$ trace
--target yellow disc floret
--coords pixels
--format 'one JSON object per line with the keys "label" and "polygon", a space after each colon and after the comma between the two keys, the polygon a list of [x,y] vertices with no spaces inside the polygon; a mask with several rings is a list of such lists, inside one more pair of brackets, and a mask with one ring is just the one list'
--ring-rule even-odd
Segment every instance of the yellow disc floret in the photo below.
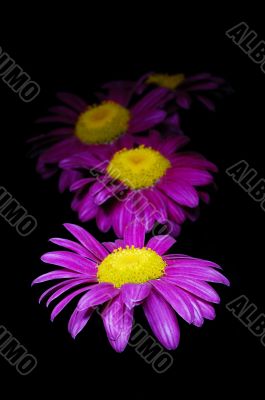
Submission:
{"label": "yellow disc floret", "polygon": [[108,166],[107,169],[108,174],[113,178],[119,180],[127,186],[133,189],[138,189],[152,186],[165,174],[167,169],[171,166],[170,161],[161,154],[160,152],[149,147],[145,147],[142,145],[140,146],[129,150],[125,148],[115,153]]}
{"label": "yellow disc floret", "polygon": [[177,74],[173,75],[163,74],[153,74],[148,77],[148,78],[146,82],[148,84],[155,84],[162,87],[172,90],[176,89],[185,79],[185,78],[184,74]]}
{"label": "yellow disc floret", "polygon": [[86,111],[81,114],[78,119],[75,128],[75,134],[81,142],[88,144],[108,143],[115,139],[125,132],[126,132],[130,118],[130,114],[129,110],[115,102],[108,101],[98,105],[89,107]]}
{"label": "yellow disc floret", "polygon": [[155,251],[149,248],[138,248],[126,246],[126,248],[120,248],[115,250],[104,259],[98,267],[97,279],[100,283],[104,282],[111,283],[118,288],[127,283],[141,284],[153,279],[157,279],[164,275],[166,263]]}

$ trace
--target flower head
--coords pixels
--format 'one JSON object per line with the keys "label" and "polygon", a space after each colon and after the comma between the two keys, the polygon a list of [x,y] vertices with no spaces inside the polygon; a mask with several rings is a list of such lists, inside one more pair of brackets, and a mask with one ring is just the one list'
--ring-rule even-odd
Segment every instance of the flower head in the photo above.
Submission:
{"label": "flower head", "polygon": [[96,218],[99,229],[106,233],[112,226],[117,236],[122,237],[127,224],[136,219],[142,223],[147,231],[151,231],[155,224],[163,224],[174,237],[179,233],[180,227],[187,217],[191,217],[192,211],[197,210],[200,198],[208,200],[208,196],[203,188],[213,182],[212,172],[216,171],[216,167],[200,155],[196,153],[187,153],[178,151],[189,140],[184,136],[174,136],[161,139],[160,133],[153,131],[148,137],[137,139],[138,145],[134,142],[132,138],[124,137],[118,140],[111,146],[107,146],[99,151],[79,153],[62,161],[59,165],[66,171],[81,174],[81,178],[77,178],[69,189],[75,193],[72,208],[78,212],[80,220],[84,222]]}
{"label": "flower head", "polygon": [[145,244],[145,231],[142,226],[134,222],[126,228],[123,240],[117,240],[113,243],[107,242],[101,244],[90,234],[81,227],[70,224],[65,224],[66,229],[76,238],[78,242],[58,238],[50,239],[54,243],[59,245],[71,251],[56,251],[44,254],[41,259],[46,263],[57,265],[59,269],[47,273],[34,280],[33,284],[56,280],[61,281],[46,290],[41,296],[40,301],[48,297],[47,305],[59,298],[58,304],[54,308],[51,315],[52,320],[76,297],[82,295],[69,321],[68,329],[73,338],[85,327],[95,309],[99,311],[111,346],[118,352],[123,351],[128,343],[133,324],[133,313],[136,306],[142,305],[145,315],[154,334],[164,347],[168,349],[174,349],[178,346],[180,334],[176,313],[187,322],[196,326],[202,326],[204,319],[213,319],[215,315],[214,309],[211,303],[219,303],[220,299],[217,293],[207,282],[222,283],[229,286],[228,280],[216,269],[220,268],[216,263],[179,254],[165,254],[175,241],[172,237],[166,235],[154,236]]}
{"label": "flower head", "polygon": [[[98,104],[90,105],[80,98],[74,95],[66,93],[59,93],[58,98],[65,104],[62,106],[57,106],[50,109],[52,115],[39,119],[38,122],[43,123],[51,123],[62,124],[64,125],[46,134],[41,135],[32,139],[35,144],[35,150],[38,149],[39,156],[37,166],[37,170],[44,178],[48,178],[56,172],[60,161],[78,152],[87,150],[93,152],[96,147],[99,151],[103,145],[112,143],[121,136],[134,134],[139,132],[143,132],[160,123],[165,118],[166,114],[161,108],[163,104],[163,97],[167,94],[163,88],[159,88],[143,97],[136,103],[117,95],[112,91]],[[59,187],[61,191],[70,186],[76,176],[68,171],[62,173],[59,184]]]}

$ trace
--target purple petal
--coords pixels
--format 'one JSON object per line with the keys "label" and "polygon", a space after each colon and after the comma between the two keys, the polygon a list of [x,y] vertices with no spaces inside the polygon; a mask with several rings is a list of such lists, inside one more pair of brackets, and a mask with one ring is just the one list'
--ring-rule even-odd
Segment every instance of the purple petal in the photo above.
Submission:
{"label": "purple petal", "polygon": [[174,266],[170,266],[166,268],[166,274],[169,278],[172,277],[181,278],[181,277],[212,282],[221,283],[226,285],[229,286],[230,284],[227,278],[225,277],[220,273],[212,268],[208,267],[199,267],[191,268]]}
{"label": "purple petal", "polygon": [[175,136],[175,135],[162,140],[161,140],[160,144],[159,142],[158,150],[162,152],[163,154],[168,155],[169,155],[175,152],[179,149],[184,146],[188,143],[190,139],[186,136],[183,135],[179,136]]}
{"label": "purple petal", "polygon": [[[77,194],[77,201],[75,205],[76,208],[74,208],[74,201],[76,201],[76,199],[74,200],[72,204],[72,208],[77,210],[79,215],[79,218],[81,222],[85,222],[90,220],[96,217],[99,207],[99,206],[95,204],[94,199],[90,194],[88,191],[84,196],[84,197],[79,200]],[[91,248],[90,251],[92,252]]]}
{"label": "purple petal", "polygon": [[67,223],[68,224],[64,224],[65,228],[75,237],[78,239],[81,244],[85,247],[100,260],[104,259],[108,254],[108,253],[104,247],[89,233],[84,229],[76,225]]}
{"label": "purple petal", "polygon": [[189,299],[193,308],[194,312],[194,319],[192,323],[194,325],[198,327],[200,327],[202,326],[204,322],[204,318],[203,318],[201,310],[196,300],[193,296],[189,296]]}
{"label": "purple petal", "polygon": [[107,283],[101,283],[91,288],[91,290],[82,297],[79,302],[77,306],[78,311],[82,311],[84,309],[96,306],[106,302],[110,300],[117,295],[120,291],[111,284]]}
{"label": "purple petal", "polygon": [[72,314],[69,321],[68,326],[68,330],[72,337],[75,338],[81,331],[85,326],[89,320],[94,310],[93,308],[86,309],[82,311],[77,311],[77,307]]}
{"label": "purple petal", "polygon": [[168,235],[157,235],[159,236],[155,236],[150,239],[147,244],[146,247],[149,247],[155,251],[160,255],[163,255],[167,250],[173,246],[176,241],[174,238]]}
{"label": "purple petal", "polygon": [[94,167],[96,172],[98,170],[97,167],[99,163],[98,157],[97,159],[95,155],[83,151],[78,154],[74,154],[72,153],[70,157],[66,158],[67,156],[64,157],[60,163],[60,167],[63,169],[89,169],[89,170]]}
{"label": "purple petal", "polygon": [[38,123],[52,123],[54,122],[59,123],[63,123],[71,125],[74,125],[75,121],[75,118],[68,116],[61,116],[57,115],[59,116],[47,116],[38,118],[35,122]]}
{"label": "purple petal", "polygon": [[178,347],[180,335],[180,332],[176,316],[173,310],[167,302],[159,295],[153,291],[152,291],[143,305],[144,312],[150,326],[154,334],[162,345],[169,350],[172,350]]}
{"label": "purple petal", "polygon": [[45,282],[51,280],[63,279],[72,278],[80,278],[80,274],[75,273],[71,272],[58,270],[54,270],[54,271],[44,274],[35,279],[32,283],[32,285],[39,283]]}
{"label": "purple petal", "polygon": [[220,86],[217,83],[213,82],[207,82],[203,83],[197,84],[192,85],[189,89],[191,91],[202,90],[200,91],[212,90],[217,88]]}
{"label": "purple petal", "polygon": [[128,130],[131,134],[144,131],[147,130],[160,123],[165,119],[166,115],[167,114],[163,111],[152,111],[148,112],[145,112],[147,113],[141,115],[141,117],[136,117],[132,119]]}
{"label": "purple petal", "polygon": [[171,306],[183,319],[189,323],[192,323],[194,316],[193,308],[188,297],[184,291],[178,289],[173,283],[168,281],[165,277],[164,279],[151,281],[152,284],[155,288]]}
{"label": "purple petal", "polygon": [[167,283],[169,281],[173,284],[183,289],[204,300],[215,303],[219,303],[220,302],[220,298],[216,291],[208,284],[204,282],[194,280],[186,278],[178,278],[171,276],[172,277],[163,278],[161,279],[165,279]]}
{"label": "purple petal", "polygon": [[111,228],[112,222],[112,218],[108,214],[103,208],[99,208],[98,212],[96,216],[96,222],[98,227],[101,231],[105,233],[106,232]]}
{"label": "purple petal", "polygon": [[92,277],[95,276],[96,270],[96,266],[95,262],[94,262],[74,253],[66,251],[55,251],[44,254],[41,258],[41,260],[46,263],[53,264],[61,267],[66,268],[72,271],[79,272],[83,274],[88,277]]}
{"label": "purple petal", "polygon": [[[91,283],[86,279],[80,279],[78,280],[73,280],[70,282],[66,282],[66,284],[62,287],[55,291],[49,298],[46,303],[47,308],[48,307],[52,301],[59,297],[60,296],[67,291],[79,285],[84,284]],[[96,281],[95,279],[94,282]],[[93,282],[92,280],[91,282]]]}
{"label": "purple petal", "polygon": [[181,267],[188,267],[186,268],[194,267],[192,268],[201,267],[211,267],[219,269],[222,269],[219,265],[213,262],[196,258],[191,257],[186,255],[178,254],[168,254],[170,255],[166,255],[163,257],[167,262],[170,261],[170,266]]}
{"label": "purple petal", "polygon": [[141,98],[136,104],[136,105],[131,108],[131,111],[134,116],[141,116],[146,112],[153,110],[160,107],[167,101],[173,97],[173,95],[168,89],[164,88],[160,87],[162,88],[157,88],[153,90],[146,95]]}
{"label": "purple petal", "polygon": [[102,317],[107,336],[112,347],[118,352],[122,352],[125,348],[128,342],[132,328],[133,320],[133,309],[128,309],[123,302],[120,295],[109,303],[104,310],[102,314]]}
{"label": "purple petal", "polygon": [[51,238],[49,241],[53,243],[68,249],[73,251],[78,254],[84,257],[88,257],[89,258],[91,254],[90,255],[89,251],[79,244],[70,240],[66,239],[56,238]]}
{"label": "purple petal", "polygon": [[73,119],[77,119],[79,115],[79,113],[68,108],[64,106],[56,106],[49,108],[49,110],[48,111],[52,113],[64,116],[68,116]]}
{"label": "purple petal", "polygon": [[176,99],[178,106],[185,109],[189,109],[191,105],[191,99],[188,93],[178,91],[176,94]]}
{"label": "purple petal", "polygon": [[176,203],[168,197],[163,193],[161,193],[162,198],[167,208],[167,210],[169,218],[179,224],[182,224],[186,219],[186,214],[183,208]]}
{"label": "purple petal", "polygon": [[126,306],[130,309],[134,308],[137,305],[141,304],[144,299],[149,295],[151,288],[152,287],[148,284],[133,284],[130,283],[123,285],[121,289],[121,293],[122,299]]}
{"label": "purple petal", "polygon": [[86,102],[79,97],[75,95],[68,93],[60,92],[56,94],[59,99],[66,104],[67,104],[77,111],[84,111],[87,107],[88,106]]}
{"label": "purple petal", "polygon": [[39,303],[50,293],[54,292],[55,290],[60,288],[66,285],[71,282],[76,282],[80,280],[80,278],[76,278],[74,279],[69,279],[65,281],[59,283],[49,288],[43,292],[39,299]]}
{"label": "purple petal", "polygon": [[113,227],[115,234],[119,237],[123,237],[126,226],[130,224],[133,218],[133,214],[131,210],[132,208],[132,200],[128,197],[124,202],[120,202],[116,204],[116,206],[113,210],[112,215],[113,223]]}
{"label": "purple petal", "polygon": [[67,296],[61,301],[56,305],[51,314],[51,321],[53,321],[58,314],[69,304],[71,300],[80,294],[89,289],[89,287],[86,287],[79,289]]}
{"label": "purple petal", "polygon": [[175,201],[180,204],[184,206],[191,207],[197,207],[199,203],[199,198],[198,194],[195,189],[184,181],[180,181],[176,182],[172,181],[166,181],[166,179],[162,179],[158,184],[159,189],[160,189],[167,195]]}
{"label": "purple petal", "polygon": [[82,188],[87,185],[95,181],[95,178],[81,178],[83,179],[79,179],[72,184],[70,188],[71,193],[72,192]]}
{"label": "purple petal", "polygon": [[178,180],[185,181],[191,185],[200,186],[207,185],[213,182],[213,177],[208,171],[189,168],[182,168],[176,167],[178,168],[172,168],[168,171],[167,176],[167,178],[171,180],[176,180],[178,183]]}
{"label": "purple petal", "polygon": [[197,98],[207,109],[211,111],[215,111],[215,105],[211,100],[204,96],[198,95],[196,96]]}
{"label": "purple petal", "polygon": [[128,225],[124,231],[124,242],[125,244],[130,246],[134,245],[136,247],[141,248],[144,246],[145,238],[145,229],[144,225],[136,220],[134,220]]}
{"label": "purple petal", "polygon": [[148,189],[144,190],[144,194],[149,201],[149,204],[152,205],[150,212],[155,215],[158,222],[163,223],[166,219],[167,221],[167,214],[166,205],[163,201],[163,200],[162,196],[158,190]]}
{"label": "purple petal", "polygon": [[63,192],[71,186],[73,182],[74,182],[80,178],[80,172],[76,171],[72,171],[66,170],[68,171],[62,171],[60,176],[59,183],[59,190],[61,193]]}
{"label": "purple petal", "polygon": [[202,316],[206,319],[211,320],[213,320],[215,317],[216,316],[214,308],[212,305],[200,299],[197,299],[196,297],[196,301],[201,311]]}

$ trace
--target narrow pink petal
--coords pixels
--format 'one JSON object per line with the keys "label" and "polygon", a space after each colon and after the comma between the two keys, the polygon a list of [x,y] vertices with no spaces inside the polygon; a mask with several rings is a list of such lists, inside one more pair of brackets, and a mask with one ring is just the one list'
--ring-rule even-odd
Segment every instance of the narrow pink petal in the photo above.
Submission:
{"label": "narrow pink petal", "polygon": [[136,105],[131,108],[131,113],[135,116],[139,115],[140,113],[141,117],[145,112],[149,110],[153,110],[162,104],[164,100],[168,98],[169,90],[165,88],[156,88],[143,97],[136,104]]}
{"label": "narrow pink petal", "polygon": [[167,283],[169,281],[173,284],[183,289],[204,300],[215,303],[219,303],[220,302],[220,298],[216,291],[208,284],[204,282],[186,278],[179,278],[171,276],[172,277],[163,278],[161,279],[165,279]]}
{"label": "narrow pink petal", "polygon": [[145,238],[145,229],[144,225],[136,220],[135,220],[129,224],[126,228],[124,232],[124,243],[129,246],[133,245],[140,248],[144,246]]}
{"label": "narrow pink petal", "polygon": [[70,187],[70,191],[72,192],[82,188],[87,185],[95,181],[95,178],[83,178],[75,181]]}
{"label": "narrow pink petal", "polygon": [[168,235],[159,235],[151,238],[146,245],[146,247],[149,247],[155,251],[160,255],[162,255],[170,248],[176,243],[176,240],[172,237]]}
{"label": "narrow pink petal", "polygon": [[73,279],[68,279],[65,281],[59,283],[49,288],[43,292],[39,299],[39,303],[50,293],[54,292],[55,290],[60,288],[66,285],[71,282],[78,281],[80,280],[77,278]]}
{"label": "narrow pink petal", "polygon": [[32,285],[52,280],[62,279],[73,278],[80,278],[80,274],[71,272],[58,270],[54,270],[54,271],[44,274],[35,279],[32,283]]}
{"label": "narrow pink petal", "polygon": [[80,272],[89,277],[94,277],[96,270],[96,265],[93,261],[71,252],[65,251],[55,251],[44,254],[41,258],[41,260],[46,263],[53,264],[73,271]]}
{"label": "narrow pink petal", "polygon": [[197,192],[191,185],[184,181],[179,180],[175,182],[173,181],[166,180],[166,178],[163,178],[157,185],[165,194],[178,203],[184,206],[191,207],[197,207],[199,203],[199,197]]}
{"label": "narrow pink petal", "polygon": [[68,116],[73,119],[77,119],[79,115],[80,114],[76,111],[71,110],[71,109],[64,106],[52,106],[54,107],[50,107],[48,111],[52,113],[57,114],[64,116]]}
{"label": "narrow pink petal", "polygon": [[107,336],[112,347],[118,352],[122,352],[125,348],[128,342],[132,328],[133,320],[133,310],[126,307],[121,298],[121,296],[118,296],[114,299],[107,305],[102,314],[102,317]]}
{"label": "narrow pink petal", "polygon": [[165,278],[163,279],[151,281],[152,284],[155,288],[179,315],[186,321],[191,324],[194,319],[194,313],[193,308],[187,295],[182,291],[177,288],[173,283],[168,281],[169,280]]}
{"label": "narrow pink petal", "polygon": [[126,226],[130,224],[133,218],[132,205],[132,201],[129,196],[125,201],[121,202],[118,202],[112,212],[112,219],[113,227],[115,234],[119,237],[123,237],[124,235],[124,230]]}
{"label": "narrow pink petal", "polygon": [[77,96],[73,94],[63,92],[59,92],[58,94],[57,92],[57,98],[58,98],[63,102],[66,104],[67,104],[73,108],[77,111],[84,111],[87,107],[88,106],[86,102],[78,96]]}
{"label": "narrow pink petal", "polygon": [[98,227],[101,231],[105,233],[106,232],[111,228],[112,222],[112,218],[108,214],[103,208],[99,208],[96,217],[96,222]]}
{"label": "narrow pink petal", "polygon": [[220,269],[222,269],[219,265],[215,263],[210,261],[197,258],[194,258],[186,255],[178,254],[168,254],[170,255],[165,255],[163,258],[167,261],[171,261],[170,264],[171,267],[175,266],[176,267],[184,267],[188,268],[192,267],[194,268],[199,267],[210,267]]}
{"label": "narrow pink petal", "polygon": [[105,283],[101,283],[91,288],[91,290],[82,297],[79,302],[77,306],[77,308],[80,312],[84,309],[96,306],[106,302],[110,300],[114,297],[119,294],[120,291],[111,284]]}
{"label": "narrow pink petal", "polygon": [[182,180],[187,182],[191,185],[198,186],[202,186],[207,185],[213,182],[213,177],[208,171],[190,168],[180,167],[173,167],[168,171],[167,176],[168,179],[177,181]]}
{"label": "narrow pink petal", "polygon": [[146,300],[143,305],[144,312],[150,326],[154,334],[162,345],[169,350],[172,350],[178,347],[180,336],[180,332],[177,319],[175,314],[173,310],[169,304],[158,294],[152,291]]}
{"label": "narrow pink petal", "polygon": [[51,302],[69,290],[73,288],[82,284],[94,283],[96,282],[96,278],[94,279],[90,279],[76,280],[69,283],[60,288],[52,294],[49,298],[46,303],[47,308]]}
{"label": "narrow pink petal", "polygon": [[230,284],[227,278],[225,277],[220,273],[214,269],[210,267],[189,267],[191,268],[178,266],[174,265],[176,266],[168,266],[166,269],[166,276],[171,277],[181,278],[182,277],[186,278],[206,281],[211,282],[221,283],[226,285],[229,286]]}
{"label": "narrow pink petal", "polygon": [[75,338],[81,331],[85,326],[89,320],[94,310],[93,308],[85,309],[81,311],[77,311],[77,307],[72,314],[69,321],[68,326],[68,330],[72,337]]}
{"label": "narrow pink petal", "polygon": [[159,110],[160,111],[149,111],[144,114],[141,114],[141,116],[136,117],[131,120],[131,123],[129,127],[128,132],[132,134],[135,133],[142,132],[151,128],[160,123],[165,119],[166,115],[167,114],[163,111]]}
{"label": "narrow pink petal", "polygon": [[99,259],[101,260],[106,257],[108,253],[104,247],[89,233],[84,229],[76,225],[67,223],[68,224],[64,224],[64,225],[69,232],[80,241],[81,244],[85,247]]}
{"label": "narrow pink petal", "polygon": [[79,244],[73,241],[67,239],[57,238],[51,238],[49,241],[60,246],[68,249],[73,251],[81,256],[90,258],[89,257],[90,255],[89,251]]}
{"label": "narrow pink petal", "polygon": [[196,297],[196,301],[201,311],[202,316],[206,319],[211,320],[213,320],[215,317],[216,316],[214,307],[210,304],[209,303],[197,298]]}
{"label": "narrow pink petal", "polygon": [[121,288],[121,293],[122,299],[126,306],[130,309],[134,308],[136,306],[142,303],[142,302],[149,294],[151,289],[151,285],[149,284],[133,284],[129,283],[124,285]]}
{"label": "narrow pink petal", "polygon": [[88,290],[89,288],[90,287],[86,287],[79,289],[67,296],[55,306],[51,314],[51,321],[53,321],[58,314],[69,304],[71,300],[80,294]]}
{"label": "narrow pink petal", "polygon": [[67,124],[72,125],[75,123],[75,119],[73,117],[65,116],[61,116],[57,115],[59,116],[47,116],[38,118],[35,122],[38,123],[50,123],[54,122],[59,123],[63,123]]}

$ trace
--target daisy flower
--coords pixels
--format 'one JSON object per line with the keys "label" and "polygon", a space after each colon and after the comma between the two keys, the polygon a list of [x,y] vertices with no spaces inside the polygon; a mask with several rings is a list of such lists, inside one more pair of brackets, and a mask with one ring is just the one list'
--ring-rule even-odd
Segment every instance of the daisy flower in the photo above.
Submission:
{"label": "daisy flower", "polygon": [[142,305],[147,320],[155,336],[164,347],[171,350],[176,348],[179,343],[180,332],[176,314],[190,324],[201,327],[205,319],[214,319],[215,313],[212,303],[219,303],[220,299],[217,293],[207,282],[221,283],[229,286],[229,282],[218,270],[219,266],[212,262],[191,257],[180,254],[165,254],[175,241],[172,237],[165,235],[152,237],[145,246],[145,231],[142,225],[132,224],[126,228],[123,240],[117,240],[113,243],[107,242],[101,244],[90,234],[81,227],[70,224],[65,224],[66,228],[79,242],[58,238],[51,239],[52,242],[68,250],[45,253],[41,258],[43,262],[55,265],[61,268],[42,275],[33,281],[34,284],[55,280],[61,281],[43,292],[40,301],[47,297],[47,306],[56,299],[60,300],[51,312],[51,321],[76,297],[82,295],[69,320],[68,329],[73,338],[85,327],[96,308],[102,319],[111,346],[118,352],[122,352],[128,343],[133,324],[133,313],[136,306]]}
{"label": "daisy flower", "polygon": [[75,193],[71,208],[78,212],[80,221],[84,222],[95,218],[99,229],[104,232],[108,231],[112,226],[117,237],[122,237],[124,229],[130,222],[136,219],[142,223],[147,231],[151,231],[155,224],[163,224],[168,233],[177,236],[180,230],[180,226],[187,217],[192,217],[194,211],[198,209],[200,198],[207,202],[209,199],[203,188],[212,183],[213,179],[212,171],[216,173],[217,167],[197,153],[179,152],[180,148],[189,140],[184,136],[175,136],[162,138],[158,132],[154,131],[144,138],[137,140],[142,143],[135,146],[131,137],[124,137],[117,141],[111,146],[107,146],[100,151],[88,152],[82,152],[64,160],[59,164],[63,169],[82,174],[82,178],[75,181],[69,189]]}
{"label": "daisy flower", "polygon": [[188,76],[181,73],[172,75],[166,74],[151,73],[141,79],[138,83],[138,93],[142,93],[145,88],[149,86],[157,86],[165,88],[174,93],[175,100],[179,108],[189,109],[193,99],[197,100],[209,110],[214,112],[215,105],[209,96],[219,90],[224,88],[225,81],[222,78],[214,76],[209,73],[204,73]]}
{"label": "daisy flower", "polygon": [[[60,93],[56,96],[62,101],[63,105],[55,106],[50,109],[51,115],[39,119],[37,122],[42,123],[55,123],[64,125],[45,134],[36,137],[30,140],[38,144],[36,146],[41,148],[41,153],[38,159],[37,170],[44,178],[48,178],[57,171],[58,163],[63,159],[79,151],[85,150],[92,151],[97,147],[100,151],[102,144],[113,142],[122,135],[129,134],[134,134],[145,131],[158,124],[165,118],[166,114],[161,108],[164,96],[169,96],[163,87],[144,96],[137,103],[129,104],[127,99],[115,95],[115,91],[112,91],[109,96],[99,104],[90,105],[77,96],[67,93]],[[62,173],[60,180],[59,187],[61,191],[70,185],[77,175],[68,171]]]}

